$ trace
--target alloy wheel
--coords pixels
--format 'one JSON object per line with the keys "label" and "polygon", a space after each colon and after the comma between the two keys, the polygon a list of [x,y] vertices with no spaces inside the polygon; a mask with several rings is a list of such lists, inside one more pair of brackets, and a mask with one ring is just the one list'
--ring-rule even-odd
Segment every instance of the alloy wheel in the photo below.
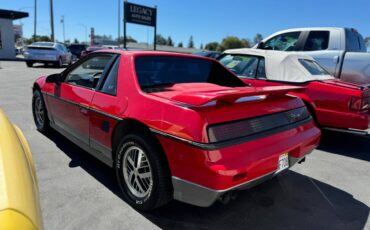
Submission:
{"label": "alloy wheel", "polygon": [[43,126],[44,124],[44,106],[41,98],[40,97],[36,97],[35,100],[34,108],[34,112],[36,119],[37,122],[39,126]]}
{"label": "alloy wheel", "polygon": [[136,146],[132,146],[126,150],[124,154],[123,164],[122,168],[125,182],[128,188],[133,195],[139,198],[143,198],[147,196],[151,192],[153,185],[152,170],[147,156],[144,151],[140,148]]}

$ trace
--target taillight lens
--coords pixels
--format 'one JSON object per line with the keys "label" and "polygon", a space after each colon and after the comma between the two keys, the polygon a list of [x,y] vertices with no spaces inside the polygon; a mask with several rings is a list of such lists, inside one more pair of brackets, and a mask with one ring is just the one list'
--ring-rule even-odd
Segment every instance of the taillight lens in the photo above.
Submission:
{"label": "taillight lens", "polygon": [[363,92],[363,96],[361,97],[353,97],[351,98],[350,107],[351,110],[360,111],[366,110],[370,109],[370,97],[368,89],[367,91]]}
{"label": "taillight lens", "polygon": [[295,109],[264,116],[238,121],[221,124],[212,125],[208,127],[208,134],[210,143],[221,142],[248,136],[270,130],[292,124],[306,119],[310,117],[310,115],[306,107],[301,107],[296,109]]}
{"label": "taillight lens", "polygon": [[362,98],[356,97],[352,97],[350,105],[350,109],[353,110],[357,111],[368,110],[370,107],[370,97]]}

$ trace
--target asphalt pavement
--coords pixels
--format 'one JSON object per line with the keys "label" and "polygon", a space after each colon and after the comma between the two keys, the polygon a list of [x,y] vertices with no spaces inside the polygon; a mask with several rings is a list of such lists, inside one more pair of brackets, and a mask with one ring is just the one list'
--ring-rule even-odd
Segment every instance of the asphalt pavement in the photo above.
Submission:
{"label": "asphalt pavement", "polygon": [[28,69],[23,62],[0,61],[0,108],[4,110],[12,122],[22,129],[30,145],[36,166],[39,184],[41,205],[45,229],[214,229],[365,229],[370,230],[370,138],[335,132],[324,132],[320,146],[306,158],[306,162],[297,165],[273,179],[247,191],[239,192],[237,199],[226,205],[218,203],[208,208],[200,208],[174,201],[159,209],[148,213],[141,213],[131,208],[122,198],[112,170],[54,131],[47,136],[36,131],[31,112],[32,87],[33,81],[40,76],[60,72],[64,70],[40,65]]}

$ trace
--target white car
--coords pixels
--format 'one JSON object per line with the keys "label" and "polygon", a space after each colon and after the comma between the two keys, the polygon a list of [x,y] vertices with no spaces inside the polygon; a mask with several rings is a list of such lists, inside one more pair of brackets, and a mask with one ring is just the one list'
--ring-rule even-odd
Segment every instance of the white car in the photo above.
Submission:
{"label": "white car", "polygon": [[61,43],[47,42],[35,42],[28,46],[27,47],[24,52],[24,56],[26,63],[28,67],[32,67],[34,63],[52,64],[58,67],[62,67],[65,63],[68,65],[72,63],[72,55],[70,51]]}

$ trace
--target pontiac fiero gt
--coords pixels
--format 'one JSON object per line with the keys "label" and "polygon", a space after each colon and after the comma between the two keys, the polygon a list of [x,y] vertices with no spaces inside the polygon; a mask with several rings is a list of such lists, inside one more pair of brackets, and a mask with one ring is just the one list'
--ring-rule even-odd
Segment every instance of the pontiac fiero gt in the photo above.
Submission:
{"label": "pontiac fiero gt", "polygon": [[61,73],[37,79],[33,87],[33,112],[36,125],[39,131],[46,132],[51,127],[114,169],[125,199],[132,206],[141,210],[149,210],[163,205],[173,198],[191,204],[205,207],[209,206],[219,199],[224,199],[230,192],[247,188],[271,177],[300,161],[317,146],[320,136],[320,131],[315,125],[303,102],[298,98],[285,94],[302,88],[285,86],[271,87],[249,87],[217,61],[209,58],[180,54],[160,52],[107,50],[92,53],[71,66]]}

